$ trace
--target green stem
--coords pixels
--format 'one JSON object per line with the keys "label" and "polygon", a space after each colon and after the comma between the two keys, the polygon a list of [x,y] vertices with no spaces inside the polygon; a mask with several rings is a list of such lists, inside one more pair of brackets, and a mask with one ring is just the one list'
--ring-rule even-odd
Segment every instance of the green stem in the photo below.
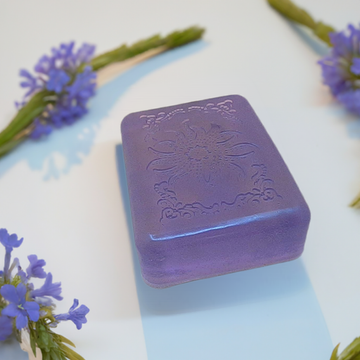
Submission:
{"label": "green stem", "polygon": [[358,194],[356,198],[349,204],[349,206],[355,208],[359,208],[360,210],[360,194]]}
{"label": "green stem", "polygon": [[32,121],[44,111],[46,107],[50,102],[45,100],[51,93],[45,90],[43,90],[35,94],[25,106],[21,108],[13,119],[10,123],[0,134],[0,147],[10,141],[19,133],[32,123]]}
{"label": "green stem", "polygon": [[26,139],[24,138],[20,138],[22,139],[14,140],[10,140],[3,145],[0,145],[0,158],[5,155],[19,145]]}
{"label": "green stem", "polygon": [[[130,46],[125,44],[111,51],[105,53],[93,58],[90,64],[95,72],[113,63],[120,62],[136,56],[149,50],[164,47],[164,51],[190,43],[201,38],[205,29],[194,26],[181,31],[175,31],[164,37],[157,35],[148,38],[137,42]],[[0,133],[0,158],[20,144],[28,135],[28,130],[35,118],[43,113],[48,105],[54,103],[53,97],[54,93],[46,90],[42,90],[34,95],[18,112],[7,127]],[[77,70],[82,71],[83,67]]]}
{"label": "green stem", "polygon": [[320,21],[315,21],[308,12],[294,4],[291,0],[267,0],[270,5],[276,10],[284,16],[290,20],[299,24],[307,27],[312,30],[315,35],[321,40],[330,46],[332,46],[329,36],[329,33],[337,31],[333,27],[324,23]]}
{"label": "green stem", "polygon": [[117,48],[96,57],[91,62],[92,68],[96,71],[113,63],[123,61],[133,57],[149,50],[165,46],[167,50],[187,44],[201,38],[205,30],[195,26],[184,30],[171,33],[165,37],[161,37],[160,35],[155,35],[149,38],[137,42],[130,46],[124,44]]}

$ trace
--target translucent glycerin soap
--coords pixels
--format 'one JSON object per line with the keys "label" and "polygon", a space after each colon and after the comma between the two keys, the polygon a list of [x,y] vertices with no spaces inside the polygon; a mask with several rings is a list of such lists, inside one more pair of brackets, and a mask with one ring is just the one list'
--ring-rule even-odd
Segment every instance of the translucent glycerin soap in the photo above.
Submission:
{"label": "translucent glycerin soap", "polygon": [[133,113],[125,117],[121,126],[124,156],[133,223],[134,236],[144,280],[150,286],[162,288],[204,278],[255,268],[295,259],[302,253],[310,219],[309,209],[294,180],[274,144],[246,99],[240,96],[233,95]]}

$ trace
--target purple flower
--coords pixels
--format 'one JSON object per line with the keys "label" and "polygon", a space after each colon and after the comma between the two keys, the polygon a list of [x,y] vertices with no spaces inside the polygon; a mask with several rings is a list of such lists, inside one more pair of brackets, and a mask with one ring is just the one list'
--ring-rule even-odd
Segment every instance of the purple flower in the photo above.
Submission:
{"label": "purple flower", "polygon": [[95,46],[88,44],[84,43],[78,50],[76,53],[75,58],[78,65],[84,63],[89,63],[93,56],[95,52]]}
{"label": "purple flower", "polygon": [[35,66],[34,68],[35,72],[46,75],[48,75],[49,71],[55,68],[55,59],[46,55],[45,55],[41,57],[38,62]]}
{"label": "purple flower", "polygon": [[34,68],[36,75],[35,77],[25,70],[22,70],[21,75],[27,80],[22,82],[22,86],[30,88],[25,97],[32,95],[36,90],[45,88],[50,91],[54,91],[57,95],[52,106],[47,108],[46,112],[49,116],[43,114],[38,118],[34,120],[34,128],[30,135],[31,138],[38,139],[45,135],[49,135],[54,127],[60,128],[65,125],[70,125],[87,113],[87,103],[90,98],[95,95],[96,83],[96,73],[92,70],[91,66],[83,66],[90,63],[95,51],[95,46],[84,43],[79,49],[75,50],[75,42],[61,44],[56,48],[52,48],[50,56],[44,55],[38,62]]}
{"label": "purple flower", "polygon": [[5,247],[7,252],[12,252],[13,248],[17,248],[18,247],[22,244],[23,240],[23,238],[22,237],[19,241],[16,234],[9,235],[7,230],[5,229],[0,229],[0,243]]}
{"label": "purple flower", "polygon": [[67,43],[69,44],[62,43],[59,48],[52,48],[52,53],[55,60],[58,66],[59,67],[64,69],[65,70],[75,70],[74,57],[73,51],[75,43],[73,42]]}
{"label": "purple flower", "polygon": [[89,308],[84,305],[81,305],[78,309],[77,306],[79,305],[79,301],[76,299],[74,299],[74,302],[68,313],[65,314],[55,315],[55,319],[59,321],[65,321],[69,320],[73,321],[76,326],[78,330],[82,328],[82,324],[85,324],[87,321],[86,316],[90,310],[89,309]]}
{"label": "purple flower", "polygon": [[357,90],[345,92],[337,95],[337,99],[347,107],[349,111],[356,113],[360,116],[360,89]]}
{"label": "purple flower", "polygon": [[49,78],[46,84],[46,86],[47,90],[56,92],[58,94],[62,92],[65,85],[70,81],[70,77],[64,70],[58,69],[53,69],[49,71]]}
{"label": "purple flower", "polygon": [[28,279],[25,272],[20,268],[22,267],[19,267],[17,274],[20,278],[22,282],[22,283],[26,284],[28,283]]}
{"label": "purple flower", "polygon": [[65,88],[66,92],[59,100],[56,107],[49,112],[51,122],[55,127],[59,128],[65,125],[70,125],[87,113],[87,103],[90,97],[95,96],[96,82],[95,84],[96,75],[88,65],[83,72],[77,74],[73,83]]}
{"label": "purple flower", "polygon": [[28,258],[30,264],[26,270],[28,278],[34,277],[37,278],[44,278],[46,277],[46,273],[43,268],[46,264],[47,263],[43,260],[38,260],[37,256],[35,255],[29,255]]}
{"label": "purple flower", "polygon": [[26,293],[26,287],[24,284],[20,283],[16,288],[12,285],[3,285],[0,291],[1,294],[10,304],[2,310],[2,316],[7,316],[16,318],[16,328],[20,330],[28,325],[28,318],[34,322],[38,321],[39,317],[39,306],[36,302],[32,301],[26,301],[25,297]]}
{"label": "purple flower", "polygon": [[4,246],[6,250],[4,268],[4,274],[5,276],[9,276],[9,269],[11,258],[11,253],[13,249],[18,247],[22,244],[23,240],[23,238],[22,237],[19,241],[16,234],[9,235],[7,230],[5,229],[0,229],[0,243]]}
{"label": "purple flower", "polygon": [[9,278],[13,271],[13,270],[17,268],[17,273],[15,274],[19,277],[20,277],[21,282],[25,285],[29,285],[30,287],[30,284],[28,284],[28,280],[29,280],[25,273],[22,269],[19,263],[19,259],[15,257],[8,271],[9,276]]}
{"label": "purple flower", "polygon": [[29,88],[28,92],[26,93],[24,97],[26,97],[30,95],[36,91],[38,89],[42,87],[38,84],[38,79],[29,73],[27,70],[23,69],[21,70],[20,71],[20,76],[25,78],[25,80],[20,83],[20,86],[24,88]]}
{"label": "purple flower", "polygon": [[53,48],[52,50],[53,56],[56,60],[57,64],[62,68],[71,72],[74,72],[80,65],[84,64],[89,63],[93,56],[95,51],[95,46],[84,43],[75,53],[74,49],[75,43],[71,42],[67,44],[61,44],[59,48]]}
{"label": "purple flower", "polygon": [[12,327],[12,320],[10,317],[3,315],[5,316],[0,316],[0,341],[3,341],[7,339],[12,333],[13,328]]}
{"label": "purple flower", "polygon": [[85,102],[91,97],[95,95],[95,91],[96,85],[95,81],[96,79],[96,73],[91,70],[93,69],[89,66],[87,66],[82,73],[77,74],[75,81],[71,85],[67,87],[67,91],[70,99],[77,99],[81,103]]}
{"label": "purple flower", "polygon": [[54,305],[54,303],[51,298],[45,297],[36,297],[35,301],[41,306],[43,306],[50,307]]}
{"label": "purple flower", "polygon": [[65,125],[70,125],[74,123],[78,119],[82,116],[87,113],[87,108],[83,105],[79,105],[77,101],[69,101],[69,99],[64,99],[61,105],[59,104],[56,109],[50,112],[50,116],[52,124],[56,127],[59,128]]}
{"label": "purple flower", "polygon": [[26,103],[26,101],[23,101],[19,102],[15,101],[15,106],[17,110],[18,108],[18,110],[22,108]]}
{"label": "purple flower", "polygon": [[60,282],[54,283],[52,283],[52,274],[48,273],[46,277],[45,282],[41,288],[39,289],[34,290],[30,293],[33,298],[40,297],[45,297],[50,296],[58,300],[62,300],[63,299],[61,295],[61,284]]}
{"label": "purple flower", "polygon": [[355,74],[356,75],[360,75],[360,58],[353,58],[353,60],[351,68],[350,67],[351,72]]}
{"label": "purple flower", "polygon": [[34,139],[38,139],[42,137],[44,135],[49,135],[52,131],[53,128],[49,124],[41,122],[38,118],[36,118],[33,123],[34,124],[34,128],[30,135],[31,138]]}
{"label": "purple flower", "polygon": [[323,82],[330,87],[332,94],[350,111],[360,115],[360,34],[360,30],[349,24],[347,31],[336,33],[331,33],[330,37],[333,47],[330,55],[325,57],[319,61],[322,69]]}

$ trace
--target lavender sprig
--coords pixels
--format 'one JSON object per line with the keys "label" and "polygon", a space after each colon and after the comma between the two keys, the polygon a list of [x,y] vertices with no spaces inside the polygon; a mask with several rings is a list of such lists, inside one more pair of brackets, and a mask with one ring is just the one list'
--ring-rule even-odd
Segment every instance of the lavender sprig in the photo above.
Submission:
{"label": "lavender sprig", "polygon": [[101,69],[111,64],[123,61],[153,49],[159,49],[158,53],[195,41],[202,37],[204,29],[194,26],[181,31],[176,31],[164,37],[156,35],[129,46],[125,44],[113,50],[93,58],[95,47],[88,44],[84,44],[76,50],[74,42],[62,44],[57,48],[52,49],[51,55],[44,55],[34,67],[35,75],[26,70],[21,70],[20,75],[23,79],[20,85],[27,90],[21,103],[16,103],[19,108],[18,112],[10,123],[0,134],[0,158],[8,153],[29,137],[35,139],[48,135],[56,128],[72,124],[88,112],[88,100],[95,95],[96,83],[96,72]]}
{"label": "lavender sprig", "polygon": [[[321,22],[317,22],[311,17],[309,13],[302,9],[289,0],[267,0],[272,7],[288,19],[311,29],[317,37],[331,47],[330,53],[318,62],[322,70],[323,83],[329,87],[331,92],[335,98],[351,112],[360,116],[360,29],[350,25],[346,31],[336,32],[334,28]],[[350,204],[351,207],[360,208],[360,193]]]}
{"label": "lavender sprig", "polygon": [[[87,321],[86,316],[90,309],[84,305],[79,305],[77,298],[67,314],[54,315],[55,305],[52,299],[62,300],[60,282],[53,283],[52,273],[46,273],[43,268],[46,264],[44,260],[40,259],[35,255],[28,255],[29,265],[25,272],[21,267],[16,257],[10,266],[12,249],[20,246],[23,239],[18,240],[15,234],[10,235],[6,229],[0,229],[0,242],[6,249],[4,270],[0,272],[0,341],[5,341],[13,332],[21,343],[22,348],[36,356],[37,349],[40,349],[43,359],[50,360],[82,360],[84,359],[67,345],[75,346],[71,341],[62,336],[55,333],[52,329],[57,327],[61,321],[72,321],[79,330]],[[46,278],[44,283],[40,288],[34,289],[31,278]],[[29,342],[29,349],[24,345]]]}

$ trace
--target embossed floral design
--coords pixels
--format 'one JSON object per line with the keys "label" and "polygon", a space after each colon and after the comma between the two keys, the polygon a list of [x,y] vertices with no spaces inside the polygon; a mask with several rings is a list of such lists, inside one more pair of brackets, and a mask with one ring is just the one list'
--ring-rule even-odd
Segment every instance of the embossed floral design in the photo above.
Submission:
{"label": "embossed floral design", "polygon": [[164,181],[155,185],[154,190],[159,194],[160,198],[157,204],[161,206],[162,210],[160,221],[161,222],[165,219],[175,219],[179,217],[184,218],[191,218],[197,215],[216,214],[220,209],[219,203],[215,203],[210,206],[206,206],[199,202],[196,202],[184,204],[178,200],[177,195],[168,181]]}
{"label": "embossed floral design", "polygon": [[143,115],[139,117],[145,120],[145,124],[143,128],[148,130],[153,133],[159,130],[160,128],[160,124],[165,121],[169,120],[175,116],[175,115],[185,113],[185,111],[181,108],[172,111],[168,113],[162,112],[157,113],[159,114],[153,115],[155,114],[147,115]]}
{"label": "embossed floral design", "polygon": [[251,178],[253,182],[254,187],[250,191],[243,193],[237,194],[232,202],[228,202],[222,201],[221,204],[222,208],[226,208],[227,209],[236,206],[240,207],[248,203],[259,203],[262,201],[271,201],[277,198],[282,198],[276,191],[273,186],[275,182],[267,177],[267,167],[263,164],[255,164],[251,166],[255,171]]}
{"label": "embossed floral design", "polygon": [[207,129],[200,126],[190,125],[190,120],[184,120],[180,131],[167,131],[168,139],[156,142],[154,146],[148,148],[155,154],[155,159],[149,162],[146,169],[166,174],[174,182],[186,175],[193,174],[197,179],[206,183],[211,183],[212,178],[218,176],[225,170],[230,169],[236,172],[237,176],[242,177],[246,176],[246,171],[242,165],[243,159],[255,153],[257,145],[250,142],[246,142],[242,140],[242,134],[238,131],[222,129],[219,125],[211,123]]}
{"label": "embossed floral design", "polygon": [[[170,221],[181,218],[186,219],[204,215],[211,216],[225,210],[231,210],[248,205],[256,206],[260,202],[267,202],[281,197],[274,188],[274,183],[267,175],[267,167],[263,164],[258,164],[256,154],[259,147],[250,141],[246,141],[244,136],[240,131],[234,130],[234,122],[241,122],[231,100],[227,99],[216,104],[210,102],[205,105],[195,105],[185,106],[166,112],[165,111],[140,116],[146,122],[143,126],[145,134],[144,140],[149,144],[148,150],[153,153],[154,157],[147,165],[147,170],[159,173],[159,182],[154,185],[154,189],[158,196],[157,204],[161,209],[160,222]],[[217,201],[212,203],[198,200],[202,197],[196,196],[197,201],[191,201],[191,196],[177,194],[178,190],[195,180],[199,181],[207,190],[219,195]],[[225,199],[217,191],[217,186],[227,183],[231,184],[234,194],[228,194]],[[224,118],[229,125],[227,129],[217,124],[217,117]],[[166,123],[171,120],[177,125],[176,131]],[[200,121],[197,113],[203,113]],[[203,116],[208,113],[208,118]]]}
{"label": "embossed floral design", "polygon": [[217,113],[226,119],[237,119],[236,112],[236,111],[233,107],[233,101],[229,99],[222,102],[216,103],[218,104],[210,103],[209,103],[204,106],[192,106],[188,108],[188,112],[195,111],[200,111],[206,113]]}
{"label": "embossed floral design", "polygon": [[179,200],[172,184],[167,181],[163,181],[154,185],[154,189],[158,194],[160,198],[157,203],[158,205],[162,207],[160,222],[167,220],[173,220],[177,218],[191,218],[200,215],[208,215],[215,214],[223,210],[230,210],[237,207],[241,207],[250,203],[255,205],[263,201],[271,201],[277,198],[283,198],[276,191],[274,188],[274,183],[271,179],[267,177],[267,167],[263,164],[252,164],[253,174],[251,177],[253,184],[252,189],[246,192],[242,192],[235,195],[234,199],[230,202],[222,201],[219,203],[216,202],[209,205],[205,205],[199,202],[188,203],[184,203]]}
{"label": "embossed floral design", "polygon": [[233,101],[229,99],[225,100],[216,104],[212,103],[209,103],[204,106],[189,106],[187,109],[183,108],[179,108],[171,111],[167,113],[162,111],[156,114],[144,115],[140,116],[140,118],[145,120],[144,129],[148,131],[146,138],[148,138],[149,134],[153,134],[160,130],[160,126],[162,123],[172,119],[175,116],[179,114],[184,114],[194,112],[202,112],[206,114],[214,113],[218,114],[224,118],[230,120],[238,120],[235,109],[233,109]]}

